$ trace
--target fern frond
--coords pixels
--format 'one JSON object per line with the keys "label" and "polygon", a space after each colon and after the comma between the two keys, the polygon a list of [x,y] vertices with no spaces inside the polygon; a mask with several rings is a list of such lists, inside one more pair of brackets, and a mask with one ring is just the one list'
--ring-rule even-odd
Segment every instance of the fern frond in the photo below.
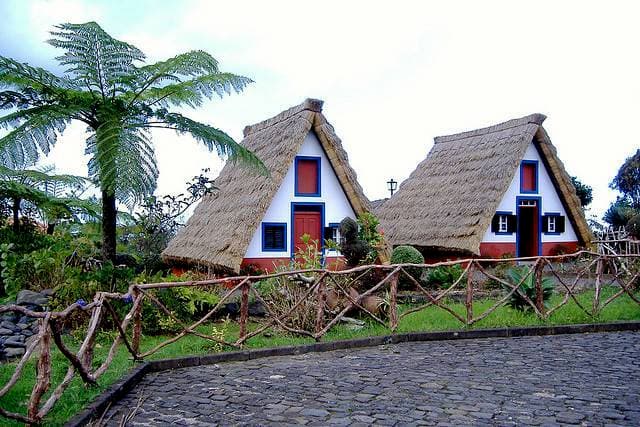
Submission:
{"label": "fern frond", "polygon": [[144,129],[112,122],[102,125],[94,135],[88,139],[86,153],[92,156],[89,162],[89,177],[100,183],[101,189],[115,194],[117,198],[128,206],[132,207],[154,192],[159,174],[155,155],[149,133]]}
{"label": "fern frond", "polygon": [[158,117],[171,128],[180,134],[189,134],[194,137],[197,141],[205,145],[209,151],[215,150],[219,156],[227,158],[233,162],[239,162],[246,166],[255,167],[262,175],[268,175],[268,171],[262,161],[252,152],[238,143],[226,133],[214,127],[195,121],[177,113],[167,113],[163,111],[158,111]]}
{"label": "fern frond", "polygon": [[218,73],[218,61],[209,54],[201,50],[197,50],[184,53],[163,61],[141,67],[136,70],[135,77],[131,82],[136,84],[135,89],[142,90],[152,84],[164,83],[168,81],[178,82],[182,81],[182,77],[197,76],[205,74],[211,74]]}
{"label": "fern frond", "polygon": [[27,64],[16,61],[10,58],[0,56],[0,88],[29,89],[41,93],[47,90],[53,91],[56,89],[70,89],[77,88],[76,83],[71,79],[64,77],[59,77],[43,68],[33,67]]}
{"label": "fern frond", "polygon": [[56,142],[58,134],[62,133],[71,119],[67,114],[61,114],[51,111],[31,117],[19,126],[0,139],[0,164],[12,168],[18,169],[36,163],[39,158],[41,153],[48,154],[52,145]]}
{"label": "fern frond", "polygon": [[139,49],[132,45],[115,39],[108,34],[95,21],[81,24],[64,24],[56,26],[57,30],[50,33],[55,37],[47,42],[53,46],[65,49],[66,53],[56,58],[63,65],[68,66],[67,71],[80,81],[85,82],[87,86],[100,92],[103,98],[114,95],[125,90],[122,85],[122,80],[135,73],[134,61],[142,61],[146,57]]}
{"label": "fern frond", "polygon": [[248,85],[254,81],[244,76],[235,75],[230,73],[216,73],[195,78],[182,82],[168,85],[161,87],[150,87],[139,96],[140,99],[146,102],[150,105],[157,105],[162,107],[187,105],[193,108],[201,105],[205,98],[210,100],[214,95],[218,95],[221,99],[224,95],[229,95],[233,93],[240,93]]}

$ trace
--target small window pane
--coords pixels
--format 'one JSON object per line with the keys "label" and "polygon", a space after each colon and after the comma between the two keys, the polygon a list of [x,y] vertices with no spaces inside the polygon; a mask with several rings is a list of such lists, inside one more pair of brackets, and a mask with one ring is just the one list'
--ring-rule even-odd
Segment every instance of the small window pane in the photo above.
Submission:
{"label": "small window pane", "polygon": [[556,232],[556,217],[554,216],[548,216],[548,232],[549,232],[553,233]]}
{"label": "small window pane", "polygon": [[504,233],[508,232],[508,219],[506,215],[499,215],[499,227],[498,229],[500,233]]}
{"label": "small window pane", "polygon": [[286,251],[286,233],[285,228],[287,227],[283,224],[264,224],[263,241],[263,250],[277,250]]}

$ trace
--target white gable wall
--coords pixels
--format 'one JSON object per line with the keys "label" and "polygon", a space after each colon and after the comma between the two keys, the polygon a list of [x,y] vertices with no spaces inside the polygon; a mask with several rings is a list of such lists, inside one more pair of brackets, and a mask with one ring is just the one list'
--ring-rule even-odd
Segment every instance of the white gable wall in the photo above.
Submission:
{"label": "white gable wall", "polygon": [[[520,193],[520,167],[517,168],[515,175],[497,210],[500,211],[510,212],[515,215],[517,211],[516,204],[516,196],[528,196],[541,197],[541,205],[540,216],[550,212],[559,213],[566,218],[565,223],[565,232],[559,235],[550,235],[543,233],[541,235],[542,243],[561,242],[570,242],[579,241],[557,192],[542,160],[532,141],[529,146],[522,160],[534,160],[538,161],[538,182],[539,190],[537,194],[526,194]],[[483,238],[483,242],[492,243],[516,243],[516,233],[509,235],[498,235],[492,232],[490,225]]]}
{"label": "white gable wall", "polygon": [[[357,218],[315,133],[311,130],[306,137],[297,156],[311,156],[320,157],[321,188],[320,197],[305,197],[295,196],[295,175],[294,160],[291,164],[281,186],[277,192],[252,238],[244,258],[281,258],[291,256],[291,202],[309,202],[325,204],[324,224],[325,228],[331,223],[338,223],[346,217]],[[262,222],[287,223],[287,252],[262,252]],[[326,252],[327,256],[335,256],[335,252]]]}

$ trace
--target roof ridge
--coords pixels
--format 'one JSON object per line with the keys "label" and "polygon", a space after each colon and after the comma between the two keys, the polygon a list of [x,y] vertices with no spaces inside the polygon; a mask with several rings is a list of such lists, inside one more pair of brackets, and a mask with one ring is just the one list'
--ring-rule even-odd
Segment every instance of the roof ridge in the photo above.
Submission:
{"label": "roof ridge", "polygon": [[283,111],[272,117],[252,125],[249,125],[244,128],[243,133],[244,137],[254,133],[258,132],[276,124],[286,120],[304,111],[310,111],[320,113],[322,112],[323,102],[321,99],[307,98],[300,104]]}
{"label": "roof ridge", "polygon": [[541,126],[546,118],[545,114],[535,113],[519,118],[513,119],[490,126],[454,134],[434,137],[434,143],[448,142],[497,132],[529,124],[533,124]]}

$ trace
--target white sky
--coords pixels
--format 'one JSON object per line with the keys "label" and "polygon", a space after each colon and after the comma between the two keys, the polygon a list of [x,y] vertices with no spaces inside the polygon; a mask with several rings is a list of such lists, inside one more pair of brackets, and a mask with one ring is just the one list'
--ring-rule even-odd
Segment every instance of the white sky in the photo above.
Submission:
{"label": "white sky", "polygon": [[[138,46],[153,62],[192,49],[205,49],[219,60],[223,70],[249,76],[256,82],[242,94],[212,101],[196,111],[184,110],[189,116],[217,126],[241,141],[243,126],[263,120],[311,96],[325,100],[324,112],[342,139],[365,192],[372,199],[387,196],[386,181],[391,177],[402,182],[426,155],[436,136],[482,127],[535,112],[548,115],[545,125],[569,173],[595,189],[592,212],[601,215],[616,195],[607,186],[624,160],[640,146],[635,133],[640,101],[640,1],[456,1],[424,2],[328,1],[318,2],[282,1],[158,1],[0,0],[0,54],[54,70],[57,51],[43,43],[55,23],[96,21],[113,36]],[[158,194],[183,192],[184,183],[206,166],[218,172],[223,162],[188,138],[160,131],[154,134],[160,170]],[[47,162],[56,164],[59,172],[86,174],[83,127],[70,128]]]}

